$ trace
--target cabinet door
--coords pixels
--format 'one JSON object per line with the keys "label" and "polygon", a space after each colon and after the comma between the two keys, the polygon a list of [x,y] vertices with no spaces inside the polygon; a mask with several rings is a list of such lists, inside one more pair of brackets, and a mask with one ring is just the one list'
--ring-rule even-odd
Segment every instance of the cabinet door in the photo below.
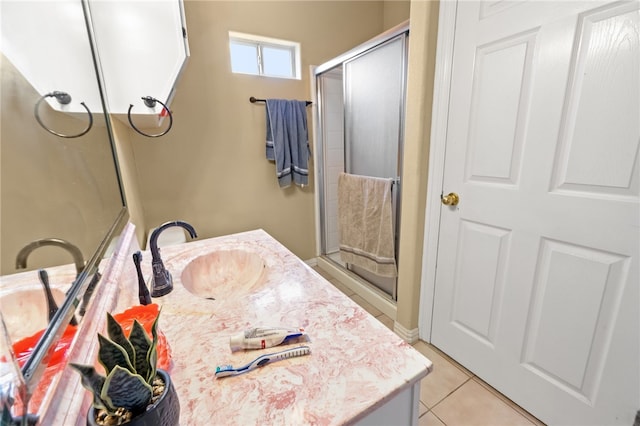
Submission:
{"label": "cabinet door", "polygon": [[[93,113],[98,114],[102,112],[100,93],[96,85],[96,75],[82,7],[76,2],[44,1],[3,1],[0,5],[0,26],[2,37],[0,46],[3,54],[40,96],[57,91],[66,93],[72,98],[69,103],[60,103],[53,97],[48,97],[44,100],[52,109],[76,116],[82,120],[86,120],[86,111],[81,102],[85,103]],[[39,110],[45,115],[47,110],[43,104]]]}

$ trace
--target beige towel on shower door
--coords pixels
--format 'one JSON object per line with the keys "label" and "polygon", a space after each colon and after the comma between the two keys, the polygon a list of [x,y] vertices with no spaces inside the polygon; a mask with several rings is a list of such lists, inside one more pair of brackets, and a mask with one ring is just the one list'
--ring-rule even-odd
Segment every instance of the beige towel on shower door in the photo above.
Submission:
{"label": "beige towel on shower door", "polygon": [[342,261],[359,266],[375,274],[386,277],[396,277],[397,273],[392,212],[391,191],[392,179],[375,178],[341,173],[338,179],[338,223],[340,254]]}

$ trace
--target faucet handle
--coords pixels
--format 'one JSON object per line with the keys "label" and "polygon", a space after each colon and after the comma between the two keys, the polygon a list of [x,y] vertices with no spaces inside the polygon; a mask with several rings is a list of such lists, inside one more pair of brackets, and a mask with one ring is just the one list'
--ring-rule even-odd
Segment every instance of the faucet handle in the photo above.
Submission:
{"label": "faucet handle", "polygon": [[140,251],[135,252],[133,255],[133,259],[135,267],[137,272],[138,282],[138,293],[139,301],[141,305],[147,305],[153,302],[150,295],[143,276],[141,268],[142,255]]}
{"label": "faucet handle", "polygon": [[196,238],[197,235],[193,226],[183,221],[171,221],[163,224],[154,230],[151,235],[149,244],[152,258],[153,279],[151,285],[151,297],[159,297],[167,294],[173,290],[173,284],[171,275],[165,268],[160,255],[160,251],[157,243],[159,234],[169,227],[179,226],[188,231],[192,238]]}
{"label": "faucet handle", "polygon": [[160,259],[152,261],[153,276],[151,286],[152,289],[151,294],[152,297],[160,297],[165,295],[169,293],[173,290],[173,282],[172,277],[169,271],[165,269],[164,265]]}

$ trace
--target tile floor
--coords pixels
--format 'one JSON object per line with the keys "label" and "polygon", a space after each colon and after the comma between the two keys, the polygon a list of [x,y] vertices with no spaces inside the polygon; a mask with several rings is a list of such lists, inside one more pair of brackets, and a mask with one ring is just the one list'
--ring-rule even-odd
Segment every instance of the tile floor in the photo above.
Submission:
{"label": "tile floor", "polygon": [[[419,341],[412,346],[433,362],[434,370],[421,382],[420,411],[419,426],[461,425],[498,426],[540,425],[544,424],[500,393],[435,347],[423,341]],[[387,316],[321,269],[316,266],[314,269],[340,290],[393,331],[393,320]]]}

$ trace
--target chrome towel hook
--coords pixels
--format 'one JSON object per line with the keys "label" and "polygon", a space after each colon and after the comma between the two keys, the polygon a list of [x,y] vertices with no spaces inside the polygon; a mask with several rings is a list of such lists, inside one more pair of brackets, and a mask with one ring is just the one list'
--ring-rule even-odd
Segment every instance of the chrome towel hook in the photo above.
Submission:
{"label": "chrome towel hook", "polygon": [[84,102],[79,103],[87,110],[89,118],[88,127],[83,131],[74,135],[67,135],[59,133],[47,127],[40,118],[39,111],[39,107],[43,100],[48,97],[55,97],[59,104],[66,105],[70,103],[72,99],[68,93],[60,91],[54,91],[44,95],[36,102],[34,109],[34,114],[37,121],[45,130],[57,136],[64,138],[77,138],[87,133],[91,128],[93,124],[93,117],[91,112]]}
{"label": "chrome towel hook", "polygon": [[131,111],[133,107],[133,104],[130,104],[128,111],[128,120],[131,126],[135,131],[144,136],[153,138],[162,136],[168,133],[171,128],[173,123],[173,119],[172,114],[168,107],[163,103],[159,100],[150,96],[146,96],[141,98],[144,102],[147,107],[151,108],[155,107],[156,103],[160,103],[168,114],[169,118],[169,124],[167,128],[164,132],[157,134],[153,135],[147,134],[139,130],[134,124],[131,118]]}

